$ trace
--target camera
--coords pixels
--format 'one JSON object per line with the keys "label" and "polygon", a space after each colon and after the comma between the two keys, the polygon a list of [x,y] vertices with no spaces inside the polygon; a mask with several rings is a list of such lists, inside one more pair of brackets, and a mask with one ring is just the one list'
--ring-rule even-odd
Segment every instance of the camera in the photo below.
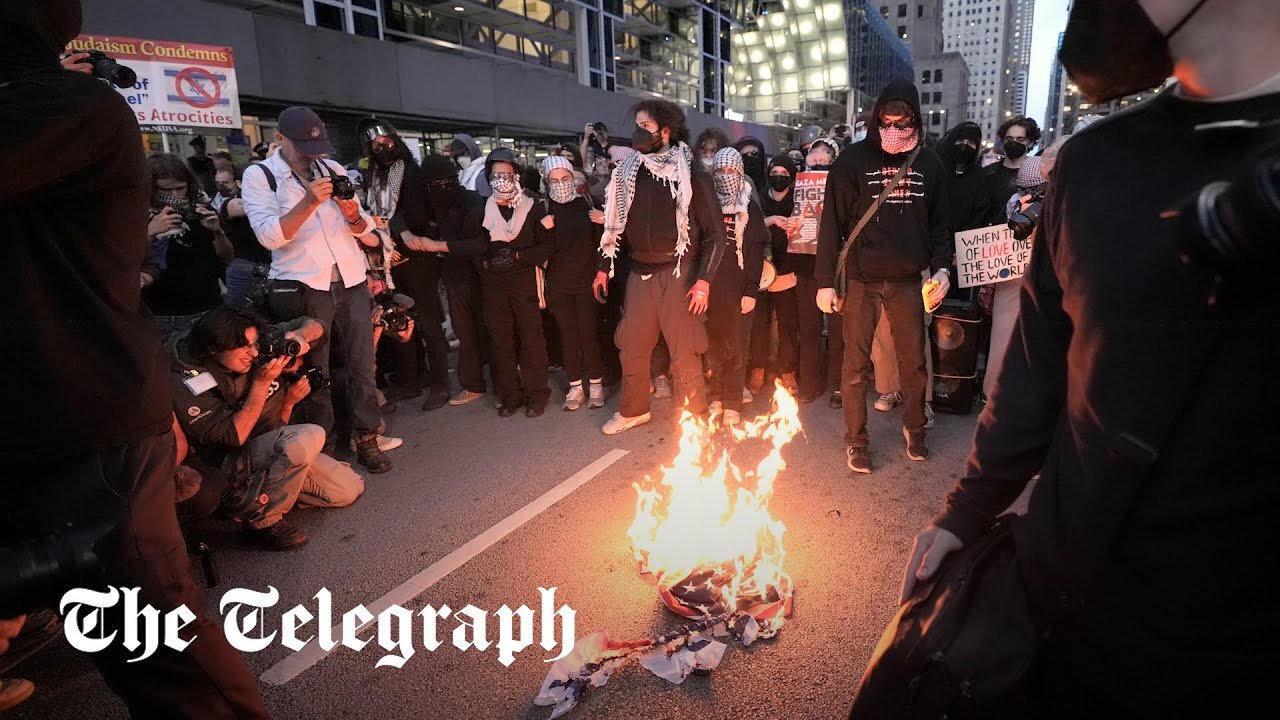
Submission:
{"label": "camera", "polygon": [[379,324],[391,333],[399,333],[408,329],[411,318],[411,311],[414,305],[414,300],[406,295],[382,292],[375,299],[383,309]]}
{"label": "camera", "polygon": [[278,357],[297,357],[301,352],[301,344],[296,340],[287,337],[285,332],[277,329],[273,329],[260,337],[258,343],[259,355],[264,363]]}
{"label": "camera", "polygon": [[332,378],[324,373],[320,368],[314,367],[309,367],[304,370],[290,375],[289,379],[291,383],[295,383],[305,378],[309,383],[312,391],[326,389],[332,387]]}
{"label": "camera", "polygon": [[136,72],[127,66],[121,65],[115,60],[100,50],[88,51],[88,57],[83,61],[92,64],[92,71],[94,76],[107,81],[119,88],[125,89],[133,87],[137,81]]}
{"label": "camera", "polygon": [[1178,233],[1179,254],[1184,263],[1195,265],[1220,275],[1246,268],[1271,268],[1276,260],[1275,236],[1280,226],[1280,156],[1265,159],[1234,179],[1209,183],[1183,202],[1175,214],[1183,224]]}
{"label": "camera", "polygon": [[1008,221],[1008,226],[1013,232],[1014,239],[1024,240],[1032,234],[1039,219],[1044,199],[1044,193],[1040,192],[1032,195],[1030,202],[1025,209],[1013,212]]}
{"label": "camera", "polygon": [[332,184],[332,197],[343,200],[352,200],[355,196],[355,188],[351,179],[345,176],[336,174],[331,176]]}
{"label": "camera", "polygon": [[72,525],[45,536],[13,546],[0,547],[0,618],[11,618],[46,607],[56,607],[61,596],[67,590],[78,587],[90,587],[100,584],[103,570],[93,547],[113,528],[105,519],[79,525]]}

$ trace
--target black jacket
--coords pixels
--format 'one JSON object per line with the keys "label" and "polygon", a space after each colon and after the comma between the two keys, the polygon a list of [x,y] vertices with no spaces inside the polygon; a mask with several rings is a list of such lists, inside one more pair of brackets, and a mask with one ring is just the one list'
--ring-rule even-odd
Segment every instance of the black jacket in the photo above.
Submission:
{"label": "black jacket", "polygon": [[1214,281],[1210,273],[1179,261],[1179,243],[1192,229],[1161,217],[1208,183],[1234,177],[1280,151],[1280,126],[1245,131],[1196,129],[1230,121],[1264,121],[1280,113],[1280,94],[1233,102],[1190,102],[1171,89],[1136,107],[1094,123],[1063,146],[1052,174],[1021,292],[1019,315],[994,393],[980,418],[966,472],[935,522],[969,543],[1038,476],[1023,522],[1015,526],[1018,555],[1034,596],[1043,606],[1075,608],[1068,625],[1055,630],[1075,671],[1087,679],[1067,692],[1069,701],[1081,686],[1113,703],[1103,713],[1066,711],[1066,716],[1210,716],[1185,712],[1184,702],[1266,693],[1270,649],[1280,637],[1280,622],[1266,598],[1275,572],[1254,550],[1273,545],[1275,509],[1280,503],[1273,445],[1276,387],[1274,359],[1258,345],[1276,332],[1280,298],[1264,279],[1274,268],[1228,280],[1227,294],[1215,309],[1207,301]]}
{"label": "black jacket", "polygon": [[[848,278],[869,282],[917,278],[924,269],[936,270],[950,265],[954,249],[949,229],[946,188],[946,173],[938,156],[930,148],[922,148],[901,184],[887,199],[856,240],[849,252],[846,268]],[[820,222],[815,277],[820,288],[833,287],[838,256],[849,234],[888,181],[892,179],[910,153],[891,155],[882,150],[877,126],[872,122],[867,137],[841,154],[829,172],[822,217]],[[919,95],[909,80],[901,79],[889,83],[878,100],[872,117],[878,116],[879,108],[891,100],[904,100],[919,114]]]}
{"label": "black jacket", "polygon": [[570,294],[590,293],[596,271],[599,243],[603,229],[601,225],[591,222],[587,214],[592,207],[585,198],[579,197],[567,204],[547,203],[555,223],[552,233],[554,240],[554,252],[546,269],[546,284],[549,291]]}
{"label": "black jacket", "polygon": [[0,100],[0,216],[5,236],[0,263],[0,346],[6,348],[0,391],[8,408],[21,410],[0,436],[0,462],[72,457],[79,453],[115,447],[167,432],[171,422],[167,361],[157,333],[141,304],[139,274],[147,248],[148,176],[134,113],[115,89],[93,77],[61,70],[57,53],[77,32],[71,27],[65,37],[39,38],[33,26],[14,25],[8,14],[31,3],[17,3],[0,17],[0,83],[6,83]]}
{"label": "black jacket", "polygon": [[[676,263],[677,230],[675,225],[676,203],[668,186],[657,179],[642,166],[637,172],[635,192],[622,239],[630,256],[631,272],[649,274],[674,267]],[[696,279],[711,282],[722,260],[724,239],[720,208],[711,176],[699,167],[691,168],[692,196],[689,211],[689,248],[681,260],[682,269],[697,267]],[[609,259],[603,257],[598,261],[597,270],[609,270]],[[682,270],[682,277],[688,277],[688,273]]]}
{"label": "black jacket", "polygon": [[489,241],[488,234],[483,225],[485,199],[473,191],[461,190],[455,203],[443,211],[438,211],[427,204],[426,196],[418,184],[402,186],[401,200],[388,226],[400,252],[411,256],[423,254],[407,249],[400,236],[405,229],[416,235],[442,241],[448,245],[449,252],[444,255],[442,278],[447,282],[473,281],[476,276],[474,258],[484,253]]}
{"label": "black jacket", "polygon": [[[474,256],[472,260],[483,282],[492,282],[511,278],[526,273],[532,273],[534,267],[544,265],[556,250],[555,241],[551,230],[543,225],[542,220],[546,215],[546,210],[542,202],[534,201],[516,237],[509,242],[489,240],[483,255]],[[514,251],[514,265],[508,268],[499,267],[495,261],[498,254],[509,250]],[[492,196],[484,202],[496,204],[496,200]],[[503,217],[510,219],[509,215],[504,212]]]}
{"label": "black jacket", "polygon": [[[769,234],[763,222],[763,214],[757,203],[753,199],[748,206],[748,218],[744,228],[744,237],[742,243],[743,267],[739,269],[737,257],[737,241],[734,235],[736,226],[736,215],[721,214],[725,238],[722,261],[712,284],[713,292],[725,289],[721,287],[725,282],[736,282],[742,285],[737,297],[758,297],[760,291],[759,284],[761,277],[766,246],[769,242]],[[735,293],[728,293],[720,297],[731,297]]]}
{"label": "black jacket", "polygon": [[188,225],[186,231],[180,234],[172,234],[153,240],[151,245],[152,265],[159,268],[155,281],[143,290],[143,298],[148,308],[156,315],[190,315],[207,311],[222,304],[219,281],[226,266],[214,251],[212,233],[201,224]]}

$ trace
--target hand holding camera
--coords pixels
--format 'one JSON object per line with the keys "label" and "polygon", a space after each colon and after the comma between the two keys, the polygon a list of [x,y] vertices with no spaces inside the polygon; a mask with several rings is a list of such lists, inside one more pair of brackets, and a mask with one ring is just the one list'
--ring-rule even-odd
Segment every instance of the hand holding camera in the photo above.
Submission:
{"label": "hand holding camera", "polygon": [[293,357],[286,355],[274,357],[264,363],[260,363],[254,366],[253,381],[257,383],[269,384],[276,381],[280,376],[288,364],[293,361]]}
{"label": "hand holding camera", "polygon": [[310,382],[310,377],[304,372],[291,384],[287,387],[285,398],[286,405],[293,406],[300,402],[308,396],[312,389]]}
{"label": "hand holding camera", "polygon": [[329,176],[319,176],[309,182],[307,186],[308,197],[312,205],[318,205],[328,200],[333,196],[334,192],[333,178]]}
{"label": "hand holding camera", "polygon": [[216,213],[204,206],[198,205],[194,207],[196,215],[200,218],[200,224],[211,232],[217,232],[221,230],[221,223]]}
{"label": "hand holding camera", "polygon": [[153,238],[176,229],[182,223],[182,216],[178,211],[170,207],[166,206],[153,215],[148,225],[148,234],[149,238]]}

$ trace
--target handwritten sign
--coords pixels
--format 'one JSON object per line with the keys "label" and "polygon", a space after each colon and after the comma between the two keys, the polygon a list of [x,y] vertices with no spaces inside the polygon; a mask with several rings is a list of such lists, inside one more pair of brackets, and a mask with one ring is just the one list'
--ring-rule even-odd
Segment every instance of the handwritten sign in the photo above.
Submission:
{"label": "handwritten sign", "polygon": [[816,255],[817,251],[818,226],[823,210],[827,177],[827,171],[802,171],[797,174],[794,186],[794,206],[792,218],[799,220],[797,234],[789,240],[788,253]]}
{"label": "handwritten sign", "polygon": [[958,287],[963,288],[990,284],[1022,278],[1031,257],[1032,239],[1015,240],[1011,230],[1005,223],[988,227],[955,233],[956,262]]}

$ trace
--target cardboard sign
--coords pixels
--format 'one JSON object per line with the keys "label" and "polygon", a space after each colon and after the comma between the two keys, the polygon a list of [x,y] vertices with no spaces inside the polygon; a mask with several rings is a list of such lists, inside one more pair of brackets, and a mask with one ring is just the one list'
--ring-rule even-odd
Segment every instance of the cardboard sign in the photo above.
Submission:
{"label": "cardboard sign", "polygon": [[116,88],[135,113],[142,130],[154,132],[172,132],[176,128],[220,129],[226,130],[243,128],[231,47],[94,35],[79,35],[65,49],[70,53],[100,50],[120,64],[130,67],[138,77],[133,88]]}
{"label": "cardboard sign", "polygon": [[955,258],[958,287],[963,288],[996,283],[1022,278],[1031,257],[1032,237],[1017,241],[1007,224],[999,224],[988,227],[955,233]]}
{"label": "cardboard sign", "polygon": [[799,230],[797,235],[789,240],[788,253],[816,255],[819,223],[823,210],[827,177],[827,171],[802,171],[797,174],[793,189],[794,197],[794,209],[791,217],[799,220]]}

